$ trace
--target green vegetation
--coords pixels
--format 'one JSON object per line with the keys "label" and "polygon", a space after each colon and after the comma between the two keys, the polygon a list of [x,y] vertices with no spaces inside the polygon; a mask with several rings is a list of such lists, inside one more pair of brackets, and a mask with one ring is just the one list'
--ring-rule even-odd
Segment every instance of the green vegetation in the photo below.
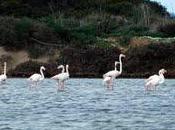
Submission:
{"label": "green vegetation", "polygon": [[127,71],[126,73],[131,74],[135,73],[135,77],[137,75],[138,77],[142,75],[147,76],[154,72],[155,74],[161,68],[167,68],[168,72],[167,76],[172,77],[174,76],[174,72],[175,60],[174,54],[175,56],[174,48],[175,50],[175,42],[171,43],[159,43],[155,44],[153,43],[146,46],[138,47],[130,47],[127,52],[128,57],[127,57],[126,61],[125,66],[124,66]]}
{"label": "green vegetation", "polygon": [[[48,48],[47,45],[52,48],[52,45],[63,46],[67,45],[72,46],[97,46],[104,46],[105,42],[106,41],[100,41],[104,43],[104,44],[100,44],[98,38],[103,39],[112,36],[119,37],[123,37],[119,43],[121,46],[125,46],[129,45],[129,40],[134,36],[154,36],[173,37],[175,33],[168,28],[175,28],[175,24],[171,20],[171,24],[169,26],[169,15],[164,7],[155,2],[140,0],[90,0],[86,1],[80,0],[63,0],[59,1],[55,0],[37,0],[39,1],[31,0],[24,1],[22,0],[7,0],[5,1],[0,1],[0,12],[2,16],[0,18],[0,44],[4,46],[9,49],[25,49],[29,52],[32,57],[37,57],[43,54],[40,50],[46,50],[42,48]],[[40,43],[48,43],[44,45],[44,46]]]}
{"label": "green vegetation", "polygon": [[[93,51],[102,49],[106,53],[104,50],[110,50],[111,55],[115,52],[111,50],[118,48],[117,49],[133,57],[138,57],[140,55],[147,55],[151,51],[158,50],[158,46],[152,49],[146,47],[132,48],[131,42],[133,38],[146,36],[154,38],[157,37],[167,38],[171,37],[175,37],[175,20],[171,18],[169,14],[163,6],[155,2],[148,0],[5,0],[0,2],[0,46],[3,46],[7,50],[13,51],[24,50],[28,52],[30,57],[34,59],[44,56],[53,56],[57,50],[63,50],[66,48],[85,49]],[[174,41],[170,43],[168,39],[168,42],[159,42],[160,47],[167,47],[161,44],[173,45]],[[60,57],[63,61],[68,61],[66,58],[70,60],[68,56],[63,56],[65,52],[61,52]],[[130,65],[134,65],[131,61],[128,65],[128,73]],[[135,59],[136,63],[142,59]],[[98,54],[94,54],[99,60]],[[100,55],[103,59],[105,55]],[[161,53],[155,54],[162,56]],[[140,66],[147,63],[143,62]],[[155,43],[150,40],[153,45]],[[99,63],[103,63],[101,60]],[[99,65],[99,67],[105,67]],[[77,55],[82,55],[78,53]]]}

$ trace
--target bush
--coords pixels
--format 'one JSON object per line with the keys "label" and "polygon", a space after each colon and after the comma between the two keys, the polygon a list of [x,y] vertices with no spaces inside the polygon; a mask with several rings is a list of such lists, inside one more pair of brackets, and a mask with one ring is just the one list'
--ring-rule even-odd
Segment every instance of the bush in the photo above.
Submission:
{"label": "bush", "polygon": [[132,37],[130,36],[124,36],[120,38],[120,40],[119,44],[122,46],[127,47],[129,44]]}
{"label": "bush", "polygon": [[118,58],[119,54],[121,53],[119,49],[117,48],[109,48],[111,49],[105,48],[94,48],[90,47],[86,48],[70,48],[70,47],[62,50],[62,51],[60,54],[60,58],[58,59],[58,63],[63,64],[68,64],[72,67],[70,67],[70,72],[72,75],[73,76],[100,76],[100,77],[106,72],[112,68],[110,67],[114,67],[114,61],[119,59]]}
{"label": "bush", "polygon": [[112,32],[113,35],[120,36],[125,36],[129,37],[136,36],[143,36],[148,33],[149,29],[150,28],[142,26],[134,25],[125,26],[127,25],[123,26],[119,28]]}
{"label": "bush", "polygon": [[[162,43],[158,44],[151,44],[144,46],[140,47],[133,47],[129,48],[126,55],[128,56],[126,60],[127,62],[125,67],[129,74],[130,73],[140,73],[153,72],[157,72],[161,68],[174,68],[175,64],[175,56],[174,58],[175,53],[174,48],[175,50],[175,43],[171,43],[169,44],[165,43]],[[138,66],[140,67],[137,67]]]}
{"label": "bush", "polygon": [[[19,19],[11,17],[0,17],[0,45],[5,47],[8,50],[17,50],[24,49],[28,51],[31,57],[36,58],[43,55],[47,55],[48,53],[48,47],[50,44],[50,48],[52,48],[52,44],[57,44],[61,43],[61,42],[59,38],[52,28],[49,28],[46,24],[35,21],[28,18],[23,18]],[[46,45],[44,45],[40,43],[33,40],[32,41],[33,38],[36,39],[41,42],[46,43]]]}
{"label": "bush", "polygon": [[35,73],[40,73],[40,67],[43,66],[48,69],[46,70],[48,71],[44,71],[44,75],[48,77],[49,75],[49,77],[55,75],[53,74],[57,74],[57,68],[56,64],[52,63],[49,64],[40,62],[33,61],[29,61],[24,63],[23,63],[19,65],[13,70],[10,71],[9,74],[16,77],[28,77]]}
{"label": "bush", "polygon": [[175,37],[175,23],[171,23],[173,24],[169,24],[161,26],[158,28],[159,31],[169,37]]}
{"label": "bush", "polygon": [[108,11],[113,14],[118,15],[132,16],[133,9],[134,7],[132,3],[128,2],[119,2],[121,3],[113,4],[109,5],[107,8]]}
{"label": "bush", "polygon": [[21,19],[17,19],[12,17],[1,17],[0,20],[0,37],[1,45],[5,46],[6,49],[11,49],[15,50],[24,49],[28,43],[29,38],[30,34],[30,30],[32,26],[32,21],[26,18]]}
{"label": "bush", "polygon": [[47,24],[35,21],[33,24],[33,26],[31,30],[31,37],[32,37],[43,42],[45,42],[49,44],[49,43],[52,44],[52,43],[56,44],[59,43],[57,44],[61,43],[61,38],[59,38],[56,32],[51,28],[47,26]]}
{"label": "bush", "polygon": [[22,46],[18,44],[15,30],[15,26],[16,24],[19,20],[12,17],[0,17],[0,42],[1,46],[3,46],[11,48],[13,47],[14,48],[19,48]]}
{"label": "bush", "polygon": [[25,48],[27,45],[30,37],[30,33],[32,26],[32,20],[27,18],[23,18],[21,19],[16,23],[15,28],[16,37],[18,42],[21,46],[23,48]]}

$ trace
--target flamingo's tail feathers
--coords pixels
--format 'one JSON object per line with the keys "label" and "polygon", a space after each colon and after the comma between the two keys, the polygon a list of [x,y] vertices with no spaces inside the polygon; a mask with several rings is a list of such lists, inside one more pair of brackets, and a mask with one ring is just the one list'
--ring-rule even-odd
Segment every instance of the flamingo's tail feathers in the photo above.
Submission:
{"label": "flamingo's tail feathers", "polygon": [[58,79],[57,76],[53,76],[53,77],[50,78],[56,80]]}
{"label": "flamingo's tail feathers", "polygon": [[51,79],[55,79],[55,77],[51,77]]}

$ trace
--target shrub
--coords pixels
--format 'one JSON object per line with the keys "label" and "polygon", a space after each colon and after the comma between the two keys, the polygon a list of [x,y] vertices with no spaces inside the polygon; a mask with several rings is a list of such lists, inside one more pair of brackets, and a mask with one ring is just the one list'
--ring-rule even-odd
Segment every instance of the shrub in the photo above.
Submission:
{"label": "shrub", "polygon": [[107,8],[107,10],[113,14],[118,15],[132,16],[133,9],[134,7],[132,3],[128,2],[119,2],[121,3],[113,4],[109,5]]}
{"label": "shrub", "polygon": [[119,44],[122,46],[128,47],[127,46],[129,45],[131,38],[131,36],[124,36],[120,38],[120,40]]}
{"label": "shrub", "polygon": [[[133,73],[141,73],[153,71],[157,72],[160,68],[170,68],[175,66],[175,59],[174,57],[175,53],[174,51],[175,47],[175,43],[168,44],[166,43],[162,43],[158,44],[150,44],[145,46],[139,47],[133,47],[129,48],[126,55],[128,56],[126,60],[127,61],[126,66],[125,66],[128,72]],[[138,66],[140,67],[137,67]]]}
{"label": "shrub", "polygon": [[15,29],[16,36],[18,43],[19,44],[20,44],[22,48],[25,48],[27,46],[30,36],[30,32],[32,27],[32,23],[33,24],[31,19],[25,18],[20,19],[17,23],[16,22]]}
{"label": "shrub", "polygon": [[57,34],[53,29],[49,27],[44,23],[39,22],[35,21],[33,24],[31,31],[31,36],[29,37],[32,37],[40,41],[45,42],[49,44],[55,43],[53,44],[62,43],[60,42],[61,40],[57,35]]}
{"label": "shrub", "polygon": [[133,25],[125,26],[127,25],[123,26],[119,28],[112,32],[113,35],[121,36],[125,36],[129,37],[134,36],[142,36],[146,34],[147,34],[147,33],[149,30],[149,28],[147,27],[135,25]]}
{"label": "shrub", "polygon": [[23,63],[19,65],[13,70],[9,73],[11,73],[11,75],[19,76],[17,75],[22,76],[27,76],[27,77],[37,72],[38,74],[39,72],[40,66],[44,65],[41,63],[36,62],[32,61],[28,61],[28,62]]}
{"label": "shrub", "polygon": [[78,48],[70,48],[70,47],[62,50],[62,51],[60,54],[60,58],[58,59],[58,63],[63,64],[68,64],[72,67],[70,67],[70,72],[73,76],[77,75],[82,76],[80,75],[87,76],[100,76],[109,70],[114,66],[114,61],[119,59],[118,58],[119,54],[121,53],[119,49],[117,48],[109,48],[111,49],[105,48],[96,48],[92,47]]}
{"label": "shrub", "polygon": [[18,48],[21,46],[17,43],[17,39],[15,31],[15,25],[18,21],[18,20],[12,17],[0,17],[0,22],[1,20],[0,25],[0,44],[3,46],[7,47],[11,48],[10,47]]}
{"label": "shrub", "polygon": [[158,28],[159,31],[167,36],[171,37],[175,37],[175,23],[170,24],[164,25],[163,25]]}
{"label": "shrub", "polygon": [[0,20],[0,37],[1,45],[5,46],[7,50],[8,49],[16,49],[14,50],[24,49],[26,46],[28,42],[30,34],[30,30],[32,25],[32,22],[28,19],[26,18],[22,19],[18,19],[11,17],[1,17]]}

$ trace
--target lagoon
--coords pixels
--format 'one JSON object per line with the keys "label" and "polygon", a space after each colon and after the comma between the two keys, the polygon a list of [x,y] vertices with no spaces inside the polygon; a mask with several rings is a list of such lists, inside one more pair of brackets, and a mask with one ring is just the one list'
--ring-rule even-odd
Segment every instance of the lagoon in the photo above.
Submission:
{"label": "lagoon", "polygon": [[12,78],[14,79],[8,79],[6,84],[0,86],[0,129],[9,130],[69,130],[124,130],[131,129],[146,130],[153,130],[151,129],[164,130],[175,129],[175,80],[171,79],[167,79],[164,84],[159,86],[156,91],[144,91],[144,79],[115,79],[114,90],[108,90],[103,84],[101,79],[70,79],[65,84],[65,90],[57,92],[56,89],[56,82],[48,78],[38,85],[36,89],[29,90],[26,79]]}

